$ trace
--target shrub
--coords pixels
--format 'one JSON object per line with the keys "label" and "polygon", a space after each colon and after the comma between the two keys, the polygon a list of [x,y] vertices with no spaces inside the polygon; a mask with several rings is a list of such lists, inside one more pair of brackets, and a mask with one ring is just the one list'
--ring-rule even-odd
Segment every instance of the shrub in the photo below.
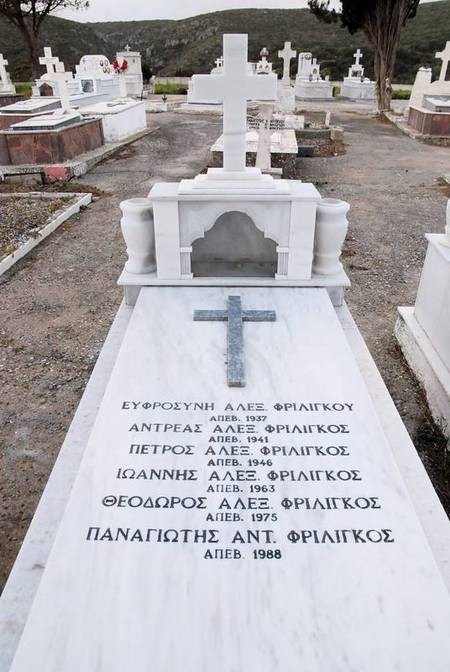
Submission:
{"label": "shrub", "polygon": [[411,91],[407,89],[394,89],[392,93],[392,99],[405,100],[409,100],[411,95]]}
{"label": "shrub", "polygon": [[186,86],[182,84],[168,83],[167,84],[157,83],[154,90],[155,94],[163,94],[182,95],[186,94],[187,90]]}
{"label": "shrub", "polygon": [[15,85],[17,94],[26,96],[27,97],[31,97],[32,93],[32,87],[31,83],[21,82],[16,84]]}
{"label": "shrub", "polygon": [[333,97],[336,97],[340,95],[341,91],[341,87],[339,86],[333,86]]}

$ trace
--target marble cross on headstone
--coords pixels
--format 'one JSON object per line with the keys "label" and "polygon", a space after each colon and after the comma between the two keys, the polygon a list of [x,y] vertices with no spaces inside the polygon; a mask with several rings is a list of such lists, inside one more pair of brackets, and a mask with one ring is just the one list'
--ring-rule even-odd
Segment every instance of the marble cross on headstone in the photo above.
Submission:
{"label": "marble cross on headstone", "polygon": [[360,61],[363,55],[359,48],[358,48],[354,54],[353,55],[354,59],[355,58],[355,65],[359,66],[360,65]]}
{"label": "marble cross on headstone", "polygon": [[59,58],[52,56],[52,51],[50,47],[44,47],[44,57],[39,57],[39,63],[46,66],[47,71],[47,75],[53,75],[56,70],[56,66],[59,62]]}
{"label": "marble cross on headstone", "polygon": [[214,102],[218,100],[223,103],[224,172],[245,172],[246,166],[246,136],[247,100],[276,100],[276,78],[271,76],[259,77],[249,72],[247,60],[248,46],[248,36],[244,34],[226,34],[223,38],[223,67],[221,72],[208,75],[195,75],[195,90],[199,98],[205,102]]}
{"label": "marble cross on headstone", "polygon": [[246,385],[244,363],[243,322],[259,322],[268,321],[272,322],[276,321],[276,315],[275,311],[242,311],[241,296],[229,296],[227,302],[227,310],[198,310],[194,311],[194,321],[227,321],[227,381],[229,387],[243,387]]}
{"label": "marble cross on headstone", "polygon": [[7,71],[5,66],[8,65],[8,60],[4,59],[3,54],[0,54],[0,83],[6,87],[9,83],[9,79]]}
{"label": "marble cross on headstone", "polygon": [[297,52],[291,48],[291,42],[285,42],[283,50],[278,50],[278,57],[283,59],[283,75],[282,80],[283,84],[290,84],[290,61],[296,57]]}
{"label": "marble cross on headstone", "polygon": [[435,54],[436,58],[442,60],[442,65],[440,74],[439,81],[446,81],[446,77],[449,63],[450,59],[450,41],[447,41],[446,45],[444,50]]}

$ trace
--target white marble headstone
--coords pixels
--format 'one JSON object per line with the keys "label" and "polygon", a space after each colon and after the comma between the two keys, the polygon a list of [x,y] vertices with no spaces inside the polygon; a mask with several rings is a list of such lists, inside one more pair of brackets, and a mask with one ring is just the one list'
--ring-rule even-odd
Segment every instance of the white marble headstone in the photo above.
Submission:
{"label": "white marble headstone", "polygon": [[[447,672],[450,667],[450,601],[350,349],[325,290],[282,288],[158,288],[143,288],[119,354],[12,668],[10,672],[195,672],[204,671],[313,672]],[[224,310],[229,294],[240,295],[244,310],[276,311],[275,322],[246,322],[244,328],[245,388],[229,388],[226,383],[226,322],[193,322],[194,310]]]}

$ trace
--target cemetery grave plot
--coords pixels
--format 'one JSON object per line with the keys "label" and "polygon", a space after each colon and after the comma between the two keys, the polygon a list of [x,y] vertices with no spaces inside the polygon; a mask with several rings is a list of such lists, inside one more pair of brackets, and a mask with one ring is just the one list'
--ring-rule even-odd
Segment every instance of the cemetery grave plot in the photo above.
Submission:
{"label": "cemetery grave plot", "polygon": [[66,194],[57,193],[53,196],[49,194],[31,193],[19,193],[0,194],[0,274],[5,271],[18,259],[34,247],[50,233],[53,222],[55,228],[73,214],[74,207],[78,211],[81,206],[92,199],[85,194]]}
{"label": "cemetery grave plot", "polygon": [[[3,276],[1,292],[9,324],[0,339],[0,344],[10,361],[1,361],[0,381],[8,399],[8,422],[0,430],[0,439],[15,455],[21,452],[21,434],[14,434],[14,425],[32,427],[35,438],[33,451],[21,464],[9,457],[2,465],[7,470],[6,501],[1,523],[5,533],[0,554],[0,583],[5,579],[17,552],[94,361],[120,300],[120,292],[114,284],[123,260],[122,239],[111,230],[107,197],[115,190],[116,179],[120,178],[120,188],[128,188],[128,194],[143,195],[141,168],[134,156],[128,158],[117,178],[101,165],[76,184],[71,181],[66,185],[69,190],[94,191],[106,199],[84,212],[77,236],[64,232],[64,245],[57,245],[61,230],[29,258],[27,271],[10,278]],[[302,180],[315,182],[323,196],[347,197],[352,203],[350,236],[343,261],[353,280],[353,289],[347,298],[353,312],[446,509],[450,513],[450,496],[445,458],[445,441],[433,425],[423,396],[394,343],[392,334],[397,305],[414,301],[414,288],[423,262],[424,242],[421,234],[442,221],[443,197],[439,200],[430,185],[434,171],[442,175],[448,165],[439,148],[421,147],[391,127],[370,119],[340,114],[337,121],[350,131],[346,155],[333,161],[302,159],[306,163]],[[144,145],[151,154],[153,175],[187,175],[199,169],[211,143],[218,135],[217,118],[205,115],[195,118],[169,113],[157,117],[161,131],[134,144],[141,156]],[[400,155],[407,166],[413,166],[419,156],[421,177],[429,186],[418,188],[416,178],[402,177],[397,166]],[[408,283],[397,273],[390,251],[385,247],[386,221],[390,221],[389,243],[396,252],[396,263],[404,264],[414,260],[407,273]],[[67,273],[66,255],[79,258],[82,270],[75,285]],[[110,267],[99,264],[98,249],[106,249]],[[48,341],[40,317],[44,312],[51,331]],[[43,363],[48,351],[54,353],[52,364]],[[45,191],[62,190],[58,184],[47,186]],[[389,134],[389,142],[380,141],[380,132]],[[37,395],[30,385],[30,377],[38,384]],[[20,332],[30,334],[19,342],[15,334]],[[0,192],[12,188],[17,185],[0,185]],[[380,198],[375,209],[368,198]],[[412,222],[414,226],[413,235],[405,236]],[[414,198],[409,197],[412,184]],[[44,438],[44,427],[50,430]]]}

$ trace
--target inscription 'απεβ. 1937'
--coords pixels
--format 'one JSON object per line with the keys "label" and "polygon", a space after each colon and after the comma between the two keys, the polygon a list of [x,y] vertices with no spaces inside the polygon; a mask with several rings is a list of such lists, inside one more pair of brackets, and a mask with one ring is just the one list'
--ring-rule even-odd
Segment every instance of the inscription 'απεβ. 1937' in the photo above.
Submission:
{"label": "inscription '\u03b1\u03c0\u03b5\u03b2. 1937'", "polygon": [[[108,491],[99,499],[99,505],[113,515],[108,527],[91,525],[85,537],[87,541],[171,544],[175,548],[187,545],[220,545],[202,552],[204,558],[210,560],[279,560],[298,546],[321,544],[386,544],[394,542],[393,530],[386,523],[382,498],[365,482],[365,473],[360,464],[351,464],[356,457],[351,434],[355,403],[346,401],[256,402],[227,403],[182,401],[144,402],[134,400],[121,402],[127,421],[127,432],[168,437],[165,443],[125,443],[123,464],[114,470]],[[114,525],[114,510],[124,515],[157,517],[158,523],[144,528],[129,521],[127,527]],[[312,445],[305,444],[306,436],[320,437],[329,434],[346,435],[345,445],[320,444],[316,439]],[[319,511],[325,524],[322,529],[304,525],[306,515],[314,522]],[[180,525],[180,514],[187,510],[195,524],[188,528]],[[178,443],[171,438],[181,434],[189,435],[189,443]],[[119,483],[129,483],[135,491],[124,492],[117,487]],[[370,517],[370,527],[361,526],[360,514]],[[345,514],[348,525],[341,528],[336,517]],[[304,523],[297,529],[292,527],[293,515]],[[222,319],[229,319],[229,311],[219,312]],[[161,516],[171,524],[161,528]],[[212,523],[218,526],[212,529],[201,527]],[[292,413],[300,420],[291,424]],[[321,419],[325,413],[328,422],[314,421]],[[207,310],[203,317],[211,317]],[[176,422],[170,413],[176,413]]]}

